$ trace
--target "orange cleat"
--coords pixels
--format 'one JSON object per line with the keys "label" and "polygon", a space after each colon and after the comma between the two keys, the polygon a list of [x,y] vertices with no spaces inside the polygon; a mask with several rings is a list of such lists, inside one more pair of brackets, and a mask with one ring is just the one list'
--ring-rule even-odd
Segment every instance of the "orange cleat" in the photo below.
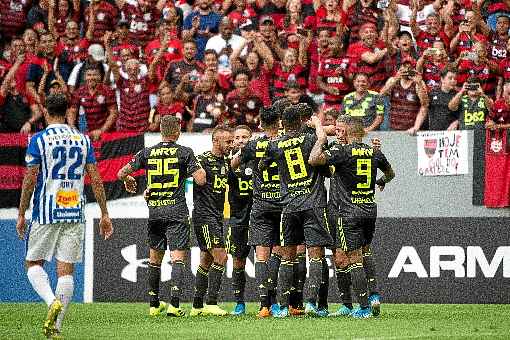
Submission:
{"label": "orange cleat", "polygon": [[271,316],[271,313],[267,307],[262,307],[259,311],[257,315],[258,318],[266,318]]}
{"label": "orange cleat", "polygon": [[289,306],[289,311],[290,315],[296,316],[300,316],[305,314],[305,311],[303,307],[299,307],[295,308],[291,306],[290,308]]}

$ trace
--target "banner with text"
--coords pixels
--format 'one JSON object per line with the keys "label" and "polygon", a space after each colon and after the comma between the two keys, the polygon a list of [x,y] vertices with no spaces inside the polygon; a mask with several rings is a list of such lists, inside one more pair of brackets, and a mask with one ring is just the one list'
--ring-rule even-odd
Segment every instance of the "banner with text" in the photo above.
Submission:
{"label": "banner with text", "polygon": [[417,141],[418,169],[418,173],[423,176],[433,176],[456,175],[468,174],[468,146],[467,131],[425,131],[423,132],[418,132]]}

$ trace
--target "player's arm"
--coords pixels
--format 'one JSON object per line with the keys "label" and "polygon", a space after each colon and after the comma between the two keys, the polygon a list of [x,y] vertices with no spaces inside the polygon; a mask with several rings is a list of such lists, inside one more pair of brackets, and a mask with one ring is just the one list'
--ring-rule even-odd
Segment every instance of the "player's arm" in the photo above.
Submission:
{"label": "player's arm", "polygon": [[124,182],[125,188],[127,192],[132,193],[136,193],[137,188],[137,184],[135,179],[133,178],[135,177],[130,176],[132,173],[136,171],[132,166],[131,163],[127,163],[118,171],[117,176],[118,179]]}
{"label": "player's arm", "polygon": [[30,202],[35,186],[37,178],[39,171],[40,165],[34,165],[30,166],[29,165],[23,181],[19,209],[18,216],[16,228],[19,238],[22,239],[24,238],[25,230],[26,226],[25,221],[25,214],[29,206]]}
{"label": "player's arm", "polygon": [[192,178],[193,176],[194,181],[197,185],[202,186],[206,184],[206,172],[201,166],[200,169],[199,169],[192,173]]}
{"label": "player's arm", "polygon": [[382,171],[384,175],[376,181],[376,185],[379,187],[380,191],[384,191],[385,185],[394,179],[395,175],[394,171],[391,166],[382,152],[378,151],[375,153],[375,157],[377,160],[378,164],[378,168]]}
{"label": "player's arm", "polygon": [[101,211],[101,217],[99,225],[100,229],[100,235],[104,236],[105,241],[111,236],[113,232],[113,228],[112,223],[109,217],[106,202],[106,196],[104,188],[103,183],[98,170],[96,164],[88,163],[85,167],[87,173],[90,177],[93,192]]}
{"label": "player's arm", "polygon": [[313,166],[318,166],[326,164],[326,156],[323,151],[323,146],[327,141],[327,135],[322,126],[320,120],[316,117],[312,117],[312,123],[314,124],[316,133],[317,139],[313,147],[308,160],[308,163]]}

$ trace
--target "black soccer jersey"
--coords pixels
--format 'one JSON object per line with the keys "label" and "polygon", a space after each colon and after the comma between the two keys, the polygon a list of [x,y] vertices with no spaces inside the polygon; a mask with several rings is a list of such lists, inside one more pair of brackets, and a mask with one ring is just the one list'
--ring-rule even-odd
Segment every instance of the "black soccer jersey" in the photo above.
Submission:
{"label": "black soccer jersey", "polygon": [[307,163],[312,149],[317,139],[315,135],[304,133],[293,135],[285,135],[276,140],[271,142],[267,151],[267,155],[263,161],[263,168],[272,162],[276,162],[279,172],[280,178],[280,190],[284,207],[284,212],[300,211],[320,207],[326,207],[326,190],[324,184],[324,178],[321,167],[313,167]]}
{"label": "black soccer jersey", "polygon": [[206,172],[206,184],[202,186],[194,184],[193,188],[194,216],[213,217],[211,216],[223,218],[223,214],[225,199],[225,193],[228,181],[228,173],[230,168],[229,163],[227,158],[223,156],[220,157],[216,156],[209,151],[207,151],[197,157],[200,164]]}
{"label": "black soccer jersey", "polygon": [[253,183],[252,179],[253,171],[253,164],[242,164],[237,170],[230,169],[228,181],[229,187],[229,193],[228,197],[230,206],[230,215],[240,218],[248,215],[251,208],[253,195]]}
{"label": "black soccer jersey", "polygon": [[334,142],[331,147],[325,152],[328,165],[334,166],[334,173],[332,177],[332,187],[330,191],[330,206],[336,206],[345,217],[373,217],[377,214],[375,198],[375,185],[377,173],[377,169],[384,171],[389,170],[391,166],[382,152],[378,150],[374,151],[372,147],[362,143],[354,143],[343,146]]}
{"label": "black soccer jersey", "polygon": [[185,196],[185,183],[187,178],[200,168],[200,166],[192,150],[188,147],[182,146],[173,142],[161,142],[156,145],[139,151],[129,163],[134,170],[145,169],[147,176],[147,181],[150,195],[148,200],[149,214],[149,219],[153,219],[164,218],[171,213],[187,213],[187,208]]}
{"label": "black soccer jersey", "polygon": [[266,170],[260,172],[258,165],[261,159],[265,158],[266,150],[269,144],[269,139],[267,136],[263,136],[257,139],[249,141],[245,147],[241,151],[241,156],[240,160],[242,165],[251,167],[253,174],[253,205],[255,209],[268,210],[281,210],[281,205],[280,182],[278,170],[276,162],[272,162]]}

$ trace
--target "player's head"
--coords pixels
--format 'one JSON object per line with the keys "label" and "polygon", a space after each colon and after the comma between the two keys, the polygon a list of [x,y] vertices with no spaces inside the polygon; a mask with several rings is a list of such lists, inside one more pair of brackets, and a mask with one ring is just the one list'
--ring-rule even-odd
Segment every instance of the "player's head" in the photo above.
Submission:
{"label": "player's head", "polygon": [[339,115],[336,121],[336,127],[335,129],[337,141],[342,144],[346,144],[347,142],[347,131],[353,119],[351,116],[347,115]]}
{"label": "player's head", "polygon": [[348,124],[347,133],[347,137],[348,143],[350,143],[354,141],[358,141],[359,142],[362,140],[366,133],[362,122],[360,119],[354,118],[351,117],[351,121]]}
{"label": "player's head", "polygon": [[46,99],[45,104],[47,113],[49,117],[56,118],[65,118],[68,106],[68,102],[64,94],[50,94]]}
{"label": "player's head", "polygon": [[297,131],[301,128],[302,124],[301,116],[302,110],[301,110],[296,106],[298,105],[292,105],[288,107],[283,111],[282,119],[282,123],[284,128],[287,132],[296,131]]}
{"label": "player's head", "polygon": [[213,147],[223,155],[225,156],[229,154],[232,149],[233,145],[233,141],[234,137],[232,128],[223,125],[219,125],[214,128],[212,132],[212,139]]}
{"label": "player's head", "polygon": [[160,129],[163,139],[167,139],[172,141],[176,141],[180,135],[181,125],[181,121],[178,117],[170,115],[166,115],[161,118],[160,125]]}
{"label": "player's head", "polygon": [[246,125],[239,125],[235,127],[234,132],[234,148],[236,149],[240,149],[244,147],[248,142],[250,139],[252,135],[252,131],[250,127]]}
{"label": "player's head", "polygon": [[274,103],[272,108],[261,108],[260,111],[260,124],[262,129],[265,130],[274,129],[278,129],[279,127],[280,116],[279,111],[273,108],[274,106],[277,102]]}
{"label": "player's head", "polygon": [[299,111],[300,112],[301,120],[304,124],[305,123],[311,118],[313,114],[313,110],[308,104],[304,103],[299,103],[295,105],[294,105]]}

